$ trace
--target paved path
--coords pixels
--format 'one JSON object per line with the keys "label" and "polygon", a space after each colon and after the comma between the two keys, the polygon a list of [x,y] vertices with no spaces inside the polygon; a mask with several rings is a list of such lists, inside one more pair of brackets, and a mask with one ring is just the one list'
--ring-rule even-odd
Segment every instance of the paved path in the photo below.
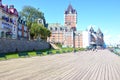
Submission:
{"label": "paved path", "polygon": [[14,59],[4,61],[0,61],[0,80],[120,80],[120,57],[112,53],[107,50],[100,50],[96,52],[94,52],[90,51],[73,53],[60,54],[44,56],[40,57],[40,56],[30,58],[26,58]]}

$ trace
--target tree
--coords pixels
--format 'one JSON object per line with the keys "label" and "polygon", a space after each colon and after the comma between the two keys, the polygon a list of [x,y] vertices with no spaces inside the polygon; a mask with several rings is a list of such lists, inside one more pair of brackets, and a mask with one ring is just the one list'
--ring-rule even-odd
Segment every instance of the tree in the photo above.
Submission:
{"label": "tree", "polygon": [[50,37],[51,33],[50,30],[49,30],[42,25],[43,24],[38,24],[35,22],[33,23],[32,23],[30,31],[31,35],[33,35],[34,39],[40,38],[44,40],[47,40],[47,37]]}
{"label": "tree", "polygon": [[[39,11],[40,10],[30,6],[24,6],[22,10],[22,11],[19,12],[19,14],[23,19],[27,21],[27,26],[30,33],[31,31],[31,29],[32,25],[36,25],[31,23],[37,22],[35,21],[40,18],[43,19],[43,20],[46,25],[45,20],[45,18],[43,12]],[[32,38],[33,34],[33,32],[31,35],[29,32],[29,38],[31,36]]]}
{"label": "tree", "polygon": [[42,39],[46,40],[48,39],[46,38],[51,36],[51,34],[50,30],[49,30],[44,27],[42,27],[41,32],[41,37]]}

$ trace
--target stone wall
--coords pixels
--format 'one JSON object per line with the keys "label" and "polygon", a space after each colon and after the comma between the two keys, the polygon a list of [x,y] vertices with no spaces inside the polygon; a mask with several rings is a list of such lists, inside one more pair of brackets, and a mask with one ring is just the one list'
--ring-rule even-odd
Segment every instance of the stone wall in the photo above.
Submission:
{"label": "stone wall", "polygon": [[0,53],[4,53],[13,52],[20,51],[18,52],[23,51],[27,51],[38,50],[49,49],[50,48],[50,44],[44,41],[34,41],[20,40],[11,40],[7,39],[9,40],[5,39],[0,39]]}

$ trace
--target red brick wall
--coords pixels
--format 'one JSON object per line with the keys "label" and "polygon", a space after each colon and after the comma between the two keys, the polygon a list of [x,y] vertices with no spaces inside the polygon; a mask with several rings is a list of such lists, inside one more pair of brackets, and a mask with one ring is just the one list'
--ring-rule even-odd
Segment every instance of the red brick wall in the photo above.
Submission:
{"label": "red brick wall", "polygon": [[[48,38],[48,43],[49,41],[54,43],[58,43],[58,42],[64,45],[71,47],[73,46],[73,37],[74,36],[70,35],[65,36],[64,32],[60,31],[62,32],[59,32],[55,31],[57,32],[52,32],[51,36],[52,37]],[[82,35],[78,36],[75,36],[75,47],[77,48],[81,47],[79,48],[83,47],[83,42]],[[72,32],[71,33],[72,35]],[[67,34],[67,33],[66,32],[66,34]]]}
{"label": "red brick wall", "polygon": [[[65,15],[65,25],[68,26],[72,27],[76,27],[76,16],[75,15],[77,14],[70,14],[72,15],[68,14],[70,15]],[[69,23],[70,21],[70,25]]]}

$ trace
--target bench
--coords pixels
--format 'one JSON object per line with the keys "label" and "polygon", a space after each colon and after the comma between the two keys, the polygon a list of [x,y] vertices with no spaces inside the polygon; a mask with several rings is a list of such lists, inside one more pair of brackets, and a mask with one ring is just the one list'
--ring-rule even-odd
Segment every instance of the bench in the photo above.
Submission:
{"label": "bench", "polygon": [[36,52],[37,55],[42,55],[42,52]]}
{"label": "bench", "polygon": [[18,53],[19,57],[21,57],[24,56],[22,57],[29,56],[27,52],[20,52]]}
{"label": "bench", "polygon": [[5,58],[6,60],[6,54],[4,53],[0,53],[0,58]]}

